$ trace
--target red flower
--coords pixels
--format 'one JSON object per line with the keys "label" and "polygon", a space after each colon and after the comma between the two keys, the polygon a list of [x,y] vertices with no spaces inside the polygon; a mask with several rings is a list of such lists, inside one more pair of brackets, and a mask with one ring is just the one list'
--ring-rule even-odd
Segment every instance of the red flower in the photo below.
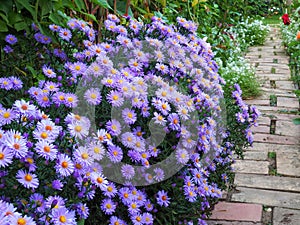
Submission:
{"label": "red flower", "polygon": [[289,25],[290,24],[290,20],[288,14],[284,14],[282,17],[282,18],[284,25]]}

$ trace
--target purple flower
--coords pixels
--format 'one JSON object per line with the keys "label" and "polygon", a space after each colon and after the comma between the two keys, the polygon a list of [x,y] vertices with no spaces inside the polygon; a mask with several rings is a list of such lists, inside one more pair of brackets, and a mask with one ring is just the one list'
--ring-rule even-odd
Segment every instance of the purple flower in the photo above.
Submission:
{"label": "purple flower", "polygon": [[50,217],[51,217],[51,221],[53,224],[60,225],[75,225],[77,224],[76,220],[75,213],[74,211],[70,211],[66,208],[65,207],[61,207],[56,209],[56,208],[52,210]]}
{"label": "purple flower", "polygon": [[66,60],[67,58],[67,56],[65,52],[61,49],[54,48],[56,49],[53,50],[53,54],[57,57],[58,57],[62,60]]}
{"label": "purple flower", "polygon": [[113,182],[109,182],[104,190],[104,188],[102,188],[103,194],[107,197],[112,198],[116,195],[118,191],[116,187]]}
{"label": "purple flower", "polygon": [[121,148],[117,146],[113,145],[110,145],[108,149],[108,156],[110,160],[114,163],[116,163],[121,162],[121,161],[123,158],[123,152]]}
{"label": "purple flower", "polygon": [[159,191],[157,194],[157,199],[156,197],[157,203],[161,206],[163,206],[168,207],[168,206],[170,203],[170,199],[167,195],[167,194],[168,193],[163,190]]}
{"label": "purple flower", "polygon": [[58,32],[61,28],[60,26],[53,24],[51,25],[49,25],[49,29],[54,32]]}
{"label": "purple flower", "polygon": [[18,40],[17,39],[14,35],[10,34],[9,34],[5,37],[5,41],[11,45],[15,45],[13,44],[17,43]]}
{"label": "purple flower", "polygon": [[0,168],[2,167],[6,167],[13,162],[12,161],[13,156],[12,151],[4,146],[0,144]]}
{"label": "purple flower", "polygon": [[89,215],[89,209],[85,203],[83,204],[84,203],[79,203],[78,205],[77,203],[76,210],[76,211],[80,218],[87,219]]}
{"label": "purple flower", "polygon": [[56,74],[52,68],[46,65],[43,65],[42,70],[45,76],[47,76],[49,78],[55,78],[56,76]]}
{"label": "purple flower", "polygon": [[15,215],[10,217],[9,219],[9,223],[6,224],[19,224],[17,225],[21,224],[32,225],[36,225],[36,223],[33,219],[33,218],[30,217],[25,215],[25,216],[20,215],[22,214],[16,213]]}
{"label": "purple flower", "polygon": [[171,113],[168,117],[168,119],[169,123],[170,121],[169,126],[172,130],[179,131],[180,129],[180,121],[178,115],[175,113]]}
{"label": "purple flower", "polygon": [[78,100],[77,96],[75,94],[71,93],[66,93],[65,96],[65,105],[70,108],[75,108],[77,106]]}
{"label": "purple flower", "polygon": [[3,49],[6,54],[12,53],[14,51],[13,48],[8,45],[6,45]]}
{"label": "purple flower", "polygon": [[120,122],[114,119],[111,120],[106,123],[106,128],[110,134],[114,136],[118,136],[121,132],[121,126]]}
{"label": "purple flower", "polygon": [[122,172],[122,176],[127,179],[129,180],[133,178],[135,174],[135,172],[134,167],[128,164],[124,164],[126,165],[122,165],[121,172]]}
{"label": "purple flower", "polygon": [[13,88],[13,84],[9,78],[0,78],[0,88],[7,90],[9,90]]}
{"label": "purple flower", "polygon": [[28,173],[23,170],[19,170],[16,175],[16,177],[19,183],[20,183],[26,188],[32,188],[34,189],[38,187],[39,185],[39,181],[36,174]]}
{"label": "purple flower", "polygon": [[10,124],[17,116],[16,112],[14,110],[10,109],[2,109],[0,112],[0,125]]}
{"label": "purple flower", "polygon": [[69,68],[71,71],[72,75],[76,75],[75,76],[84,74],[85,70],[86,72],[87,67],[85,63],[80,62],[76,62],[72,64],[69,67]]}
{"label": "purple flower", "polygon": [[72,39],[72,34],[70,30],[65,28],[62,28],[61,30],[60,28],[59,35],[63,40],[70,41],[71,37]]}
{"label": "purple flower", "polygon": [[52,183],[52,188],[55,190],[62,190],[63,186],[62,182],[59,180],[53,180]]}
{"label": "purple flower", "polygon": [[120,92],[116,91],[112,90],[114,91],[112,91],[108,94],[107,98],[110,104],[114,107],[119,107],[123,104],[124,100],[124,99],[121,94]]}
{"label": "purple flower", "polygon": [[112,200],[108,198],[109,199],[104,199],[101,204],[101,208],[104,212],[106,215],[110,215],[114,213],[116,209],[116,205]]}
{"label": "purple flower", "polygon": [[133,111],[135,110],[130,110],[129,108],[125,108],[122,112],[122,116],[125,122],[125,123],[130,124],[134,124],[137,119],[137,116],[135,112]]}
{"label": "purple flower", "polygon": [[64,155],[66,154],[62,154],[57,157],[57,164],[55,166],[56,171],[63,176],[68,176],[72,174],[74,170],[74,164],[69,157],[70,156]]}

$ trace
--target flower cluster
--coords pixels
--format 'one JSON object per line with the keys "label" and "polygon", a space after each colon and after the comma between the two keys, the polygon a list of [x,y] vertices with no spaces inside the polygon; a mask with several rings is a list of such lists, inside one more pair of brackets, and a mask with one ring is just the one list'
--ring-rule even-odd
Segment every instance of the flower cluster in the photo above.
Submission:
{"label": "flower cluster", "polygon": [[[22,85],[22,81],[16,77],[0,78],[0,93],[6,96],[11,90],[23,89],[24,93],[21,99],[13,99],[12,95],[7,95],[7,101],[1,100],[0,111],[0,186],[2,195],[0,220],[5,224],[76,224],[79,218],[108,224],[155,224],[155,220],[167,219],[165,213],[185,209],[183,213],[169,221],[183,221],[187,211],[201,225],[206,214],[221,195],[221,189],[224,184],[232,162],[231,150],[234,143],[230,142],[229,133],[223,123],[221,103],[223,98],[223,88],[224,81],[218,74],[218,67],[213,59],[213,54],[209,45],[195,34],[197,27],[193,22],[178,17],[178,25],[169,25],[156,16],[149,25],[132,19],[108,15],[101,43],[96,42],[97,32],[86,22],[72,18],[65,27],[53,24],[49,27],[53,34],[53,38],[43,35],[36,28],[33,37],[39,49],[36,54],[40,59],[35,69],[40,76],[36,85],[30,86]],[[242,113],[237,115],[237,121],[245,125],[244,136],[248,142],[252,143],[250,127],[254,125],[258,114],[255,108],[247,106],[240,97],[241,91],[237,89],[233,96],[237,110]],[[17,39],[9,34],[5,40],[11,45],[16,45]],[[14,53],[4,49],[8,57]],[[57,43],[51,43],[54,37]]]}

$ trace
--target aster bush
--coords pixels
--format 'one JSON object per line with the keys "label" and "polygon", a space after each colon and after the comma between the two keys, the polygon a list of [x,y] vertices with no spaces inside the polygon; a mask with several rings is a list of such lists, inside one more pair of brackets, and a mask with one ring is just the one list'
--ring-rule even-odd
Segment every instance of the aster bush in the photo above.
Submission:
{"label": "aster bush", "polygon": [[33,26],[33,33],[16,37],[10,34],[6,38],[7,45],[1,51],[0,98],[0,210],[0,224],[75,224],[79,223],[92,224],[174,224],[187,223],[202,224],[225,188],[231,169],[233,151],[241,155],[241,149],[253,142],[250,128],[254,125],[259,114],[255,107],[246,105],[241,98],[242,90],[236,84],[224,90],[224,79],[220,77],[210,46],[196,35],[197,25],[182,18],[178,18],[176,25],[169,25],[155,16],[148,25],[129,18],[110,15],[105,22],[100,43],[95,42],[97,33],[88,23],[72,18],[64,28],[54,24],[49,26],[53,39],[46,36]]}

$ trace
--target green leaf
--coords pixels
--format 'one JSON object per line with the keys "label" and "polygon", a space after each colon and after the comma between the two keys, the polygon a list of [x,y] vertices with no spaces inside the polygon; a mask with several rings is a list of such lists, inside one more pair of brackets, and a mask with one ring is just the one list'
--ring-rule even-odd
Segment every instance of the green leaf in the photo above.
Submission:
{"label": "green leaf", "polygon": [[108,9],[112,9],[110,5],[108,4],[107,0],[91,0],[91,2],[104,8]]}
{"label": "green leaf", "polygon": [[293,123],[296,125],[300,125],[300,118],[295,118],[294,120],[293,118]]}
{"label": "green leaf", "polygon": [[90,19],[91,19],[97,23],[98,23],[98,21],[94,15],[80,11],[82,12],[79,12],[86,16]]}
{"label": "green leaf", "polygon": [[59,25],[63,25],[63,21],[62,17],[61,17],[56,13],[54,12],[50,14],[49,19],[55,24]]}
{"label": "green leaf", "polygon": [[27,28],[27,24],[23,21],[19,22],[14,24],[14,28],[18,31],[25,30]]}
{"label": "green leaf", "polygon": [[21,14],[11,11],[8,16],[9,24],[14,25],[14,24],[24,20]]}
{"label": "green leaf", "polygon": [[39,5],[41,9],[41,17],[45,17],[44,16],[49,14],[52,10],[53,8],[53,4],[51,0],[40,0]]}
{"label": "green leaf", "polygon": [[83,11],[81,10],[86,11],[86,7],[84,1],[82,0],[75,0],[75,3],[77,7],[79,10],[79,11]]}
{"label": "green leaf", "polygon": [[38,75],[37,74],[36,70],[32,67],[28,65],[27,64],[26,69],[27,69],[31,72],[34,78]]}
{"label": "green leaf", "polygon": [[193,0],[192,5],[192,7],[195,7],[199,2],[199,0]]}
{"label": "green leaf", "polygon": [[0,16],[8,25],[9,21],[6,15],[5,14],[0,12]]}
{"label": "green leaf", "polygon": [[35,11],[32,5],[31,6],[28,0],[15,0],[15,1],[29,11],[33,19],[35,16]]}
{"label": "green leaf", "polygon": [[6,23],[4,21],[0,20],[0,32],[7,32],[8,30]]}
{"label": "green leaf", "polygon": [[0,11],[4,12],[7,16],[11,10],[12,12],[13,6],[13,1],[1,1],[0,7]]}
{"label": "green leaf", "polygon": [[78,225],[84,225],[85,221],[86,220],[82,219],[78,221],[77,224]]}

